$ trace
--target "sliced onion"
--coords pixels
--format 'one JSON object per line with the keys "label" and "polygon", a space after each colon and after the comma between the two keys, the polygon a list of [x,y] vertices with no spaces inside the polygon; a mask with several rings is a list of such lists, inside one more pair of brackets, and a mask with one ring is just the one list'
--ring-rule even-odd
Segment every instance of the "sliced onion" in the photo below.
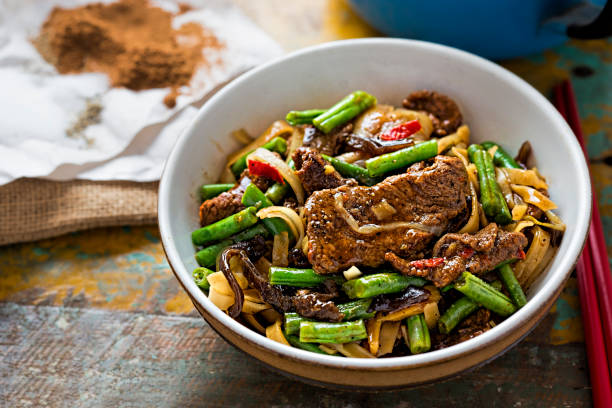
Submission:
{"label": "sliced onion", "polygon": [[290,228],[295,238],[296,236],[296,242],[295,247],[299,247],[304,236],[304,226],[300,217],[295,211],[289,208],[281,206],[269,206],[271,207],[266,207],[258,211],[256,215],[261,219],[270,218],[280,218],[284,220]]}
{"label": "sliced onion", "polygon": [[295,173],[280,157],[268,150],[263,148],[258,148],[247,157],[247,163],[252,160],[266,163],[275,168],[290,185],[295,193],[297,200],[300,205],[304,203],[305,194],[301,183],[298,177]]}
{"label": "sliced onion", "polygon": [[289,240],[287,231],[282,231],[284,232],[274,235],[272,255],[272,261],[273,265],[278,266],[284,267],[288,266],[288,258]]}
{"label": "sliced onion", "polygon": [[377,354],[380,346],[380,333],[382,325],[382,321],[378,319],[370,319],[366,321],[366,333],[367,331],[369,349],[371,354],[375,355]]}
{"label": "sliced onion", "polygon": [[228,156],[226,167],[230,167],[236,160],[245,154],[258,148],[275,137],[280,136],[286,136],[293,131],[293,128],[284,121],[275,121],[256,139],[246,146]]}
{"label": "sliced onion", "polygon": [[335,207],[338,212],[352,229],[357,233],[366,235],[400,228],[409,228],[424,231],[432,234],[438,236],[443,232],[441,228],[428,226],[420,223],[406,222],[399,221],[382,225],[372,224],[368,224],[360,226],[353,216],[344,208],[344,204],[341,192],[334,195],[335,201]]}
{"label": "sliced onion", "polygon": [[337,159],[347,163],[353,163],[359,160],[361,160],[367,158],[367,156],[364,152],[360,151],[353,151],[351,152],[347,152],[339,155],[335,157]]}
{"label": "sliced onion", "polygon": [[392,206],[383,198],[380,203],[376,204],[371,207],[374,214],[379,221],[385,220],[390,217],[397,213],[397,210]]}
{"label": "sliced onion", "polygon": [[382,326],[380,333],[380,345],[378,353],[375,355],[380,356],[387,354],[392,352],[400,329],[401,321],[393,321],[391,322],[385,322]]}
{"label": "sliced onion", "polygon": [[290,142],[287,151],[286,162],[288,163],[290,161],[293,154],[303,144],[304,132],[303,128],[299,127],[295,127],[290,137]]}

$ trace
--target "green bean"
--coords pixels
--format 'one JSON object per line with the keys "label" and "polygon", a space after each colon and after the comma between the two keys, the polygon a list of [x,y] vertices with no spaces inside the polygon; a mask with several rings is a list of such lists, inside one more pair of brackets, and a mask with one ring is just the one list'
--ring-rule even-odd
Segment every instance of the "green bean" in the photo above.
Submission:
{"label": "green bean", "polygon": [[[258,210],[262,208],[268,207],[273,205],[272,201],[253,183],[252,183],[247,186],[242,197],[242,204],[247,207],[254,207]],[[291,239],[293,236],[290,228],[285,221],[280,218],[266,218],[261,220],[268,230],[274,235],[287,231]]]}
{"label": "green bean", "polygon": [[499,167],[512,168],[521,169],[521,167],[514,159],[510,154],[505,151],[502,147],[497,144],[493,142],[488,141],[481,144],[487,151],[493,147],[497,146],[493,159],[495,164]]}
{"label": "green bean", "polygon": [[497,269],[498,276],[503,283],[507,290],[514,304],[519,308],[523,307],[527,302],[526,297],[518,281],[515,276],[513,271],[510,265],[506,264]]}
{"label": "green bean", "polygon": [[275,204],[280,204],[285,196],[289,193],[290,189],[289,184],[285,182],[284,184],[276,183],[269,187],[267,191],[265,192],[265,196]]}
{"label": "green bean", "polygon": [[377,101],[375,97],[363,91],[355,91],[344,98],[329,109],[312,120],[312,123],[319,129],[325,133],[328,133],[335,128],[346,123],[367,109],[375,105]]}
{"label": "green bean", "polygon": [[437,140],[433,139],[428,141],[393,152],[374,157],[365,161],[369,176],[379,176],[394,170],[404,168],[416,162],[428,159],[437,155]]}
{"label": "green bean", "polygon": [[516,308],[508,297],[477,277],[468,272],[464,272],[461,277],[454,285],[455,289],[467,296],[477,303],[501,316],[508,316],[515,312]]}
{"label": "green bean", "polygon": [[284,330],[287,335],[293,335],[299,333],[299,328],[301,321],[308,320],[301,316],[297,313],[292,312],[288,312],[284,314]]}
{"label": "green bean", "polygon": [[200,266],[207,267],[215,266],[217,257],[224,249],[233,244],[239,242],[246,241],[253,238],[258,235],[262,235],[266,237],[270,234],[263,224],[257,224],[257,225],[217,243],[207,247],[197,252],[195,256],[196,260]]}
{"label": "green bean", "polygon": [[480,200],[484,211],[487,217],[500,224],[507,224],[512,221],[512,217],[506,202],[496,181],[495,171],[492,158],[482,146],[478,145],[470,145],[468,149],[468,154],[470,159],[475,165],[477,169],[480,187]]}
{"label": "green bean", "polygon": [[337,306],[340,312],[344,314],[343,321],[358,319],[368,319],[374,317],[375,312],[367,312],[372,302],[373,298],[365,298],[356,300],[342,304],[338,304]]}
{"label": "green bean", "polygon": [[200,289],[207,290],[211,287],[207,280],[207,276],[215,272],[205,267],[199,267],[194,269],[192,275],[196,284]]}
{"label": "green bean", "polygon": [[318,116],[322,114],[327,110],[324,109],[308,109],[310,110],[298,111],[291,111],[287,114],[285,119],[289,124],[293,126],[307,124],[312,124],[313,119]]}
{"label": "green bean", "polygon": [[207,226],[198,229],[192,232],[192,240],[195,245],[203,245],[213,241],[221,240],[248,228],[257,223],[258,217],[255,215],[257,211],[255,207],[249,207],[241,211]]}
{"label": "green bean", "polygon": [[269,282],[273,285],[283,285],[301,287],[312,287],[317,286],[330,279],[339,283],[345,280],[344,278],[338,275],[322,275],[318,274],[311,269],[303,269],[275,266],[271,266],[269,274]]}
{"label": "green bean", "polygon": [[412,354],[417,354],[429,351],[431,347],[430,334],[423,314],[421,314],[408,317],[406,321],[408,332],[409,344],[410,350]]}
{"label": "green bean", "polygon": [[339,343],[341,344],[361,340],[367,338],[367,334],[365,328],[364,321],[361,319],[352,321],[333,323],[326,322],[304,321],[300,322],[300,330],[299,341],[307,343]]}
{"label": "green bean", "polygon": [[[280,154],[285,154],[287,148],[287,144],[285,140],[281,137],[274,137],[262,146],[261,147],[271,151],[276,152]],[[241,173],[247,168],[247,157],[254,151],[249,151],[236,160],[230,167],[233,174],[238,178]]]}
{"label": "green bean", "polygon": [[463,320],[479,308],[479,304],[465,295],[453,303],[438,320],[438,329],[440,333],[445,334],[449,333]]}
{"label": "green bean", "polygon": [[317,344],[311,343],[307,343],[300,341],[299,337],[292,335],[287,335],[285,336],[288,342],[294,347],[302,349],[308,351],[316,353],[323,354],[327,355],[327,353],[320,349]]}
{"label": "green bean", "polygon": [[406,276],[395,273],[377,273],[346,281],[342,286],[343,291],[351,298],[367,298],[383,294],[400,292],[409,286],[423,286],[427,281],[418,277]]}
{"label": "green bean", "polygon": [[209,184],[205,185],[202,185],[200,191],[201,189],[201,196],[202,200],[207,200],[215,197],[224,192],[229,190],[235,186],[235,184]]}
{"label": "green bean", "polygon": [[345,177],[354,178],[363,184],[370,186],[374,185],[380,181],[378,178],[370,177],[367,169],[350,163],[345,162],[336,158],[326,155],[322,154],[322,157],[330,163],[341,175]]}

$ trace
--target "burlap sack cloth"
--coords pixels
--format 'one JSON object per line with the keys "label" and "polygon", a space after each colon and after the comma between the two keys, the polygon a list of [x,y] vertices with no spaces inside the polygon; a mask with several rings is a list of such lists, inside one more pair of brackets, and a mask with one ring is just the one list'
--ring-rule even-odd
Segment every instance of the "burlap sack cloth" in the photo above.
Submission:
{"label": "burlap sack cloth", "polygon": [[91,181],[79,180],[60,182],[26,178],[22,178],[0,187],[0,245],[37,240],[85,229],[108,226],[154,224],[157,220],[157,194],[158,182],[141,183],[126,181]]}

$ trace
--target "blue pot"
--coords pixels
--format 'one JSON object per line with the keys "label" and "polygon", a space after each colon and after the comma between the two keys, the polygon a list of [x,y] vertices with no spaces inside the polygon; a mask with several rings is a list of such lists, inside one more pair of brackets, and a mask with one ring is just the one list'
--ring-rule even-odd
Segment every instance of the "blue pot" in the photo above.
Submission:
{"label": "blue pot", "polygon": [[365,20],[385,35],[424,40],[448,45],[469,51],[491,59],[502,59],[535,53],[564,42],[569,36],[577,38],[600,38],[612,35],[612,0],[604,7],[605,0],[595,0],[589,3],[578,0],[441,0],[349,0],[355,11]]}

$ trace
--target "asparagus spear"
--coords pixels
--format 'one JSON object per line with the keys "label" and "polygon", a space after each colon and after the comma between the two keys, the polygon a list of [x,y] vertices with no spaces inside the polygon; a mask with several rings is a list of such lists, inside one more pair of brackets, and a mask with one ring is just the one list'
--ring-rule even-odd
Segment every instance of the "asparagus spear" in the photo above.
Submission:
{"label": "asparagus spear", "polygon": [[317,344],[311,343],[307,343],[300,341],[299,337],[292,335],[288,335],[288,334],[285,336],[288,342],[294,347],[302,349],[307,351],[328,355],[324,351],[319,348]]}
{"label": "asparagus spear", "polygon": [[309,109],[311,110],[297,111],[290,111],[286,116],[286,120],[289,124],[293,126],[307,124],[312,124],[313,119],[322,114],[327,110],[323,109]]}
{"label": "asparagus spear", "polygon": [[246,230],[205,248],[197,252],[195,256],[196,260],[200,266],[211,267],[216,264],[216,259],[219,253],[232,244],[248,240],[258,235],[268,236],[269,232],[262,224],[258,224]]}
{"label": "asparagus spear", "polygon": [[266,191],[265,196],[275,204],[281,203],[282,199],[289,193],[290,187],[288,183],[281,184],[279,183],[275,183]]}
{"label": "asparagus spear", "polygon": [[437,140],[433,139],[428,141],[421,143],[390,153],[385,154],[365,160],[366,166],[369,176],[379,176],[391,171],[406,167],[413,163],[427,159],[436,156],[438,151]]}
{"label": "asparagus spear", "polygon": [[496,181],[494,165],[491,156],[486,152],[482,146],[478,145],[470,145],[468,149],[468,154],[470,159],[475,165],[477,169],[480,187],[480,199],[484,211],[488,218],[495,220],[498,224],[507,224],[512,221],[512,217],[506,202]]}
{"label": "asparagus spear", "polygon": [[330,163],[341,175],[345,177],[354,178],[363,184],[370,186],[376,184],[379,180],[378,178],[370,177],[367,169],[350,163],[345,162],[336,158],[326,155],[322,154],[322,157]]}
{"label": "asparagus spear", "polygon": [[395,273],[377,273],[379,274],[366,275],[356,279],[349,280],[342,285],[343,291],[351,298],[367,298],[383,294],[400,292],[409,286],[423,286],[427,281],[418,277],[406,276]]}
{"label": "asparagus spear", "polygon": [[234,187],[235,184],[208,184],[201,186],[201,196],[202,200],[206,200],[215,197],[224,192],[229,190]]}
{"label": "asparagus spear", "polygon": [[429,351],[431,344],[429,331],[423,314],[421,314],[408,317],[406,321],[408,331],[409,345],[412,354],[417,354]]}
{"label": "asparagus spear", "polygon": [[526,297],[518,281],[515,276],[513,271],[510,265],[506,264],[497,269],[498,276],[508,291],[510,297],[515,305],[519,308],[523,307],[527,302]]}
{"label": "asparagus spear", "polygon": [[505,151],[502,147],[497,144],[493,142],[488,141],[480,144],[487,150],[497,145],[497,149],[495,153],[493,158],[495,165],[501,167],[521,169],[521,167],[514,159],[510,154]]}
{"label": "asparagus spear", "polygon": [[210,242],[224,239],[239,232],[248,228],[257,223],[258,217],[255,215],[257,210],[255,207],[249,207],[241,211],[214,223],[196,230],[192,232],[192,240],[195,245],[203,245]]}
{"label": "asparagus spear", "polygon": [[456,289],[479,304],[501,316],[507,316],[515,312],[516,308],[512,303],[510,299],[490,285],[468,272],[464,272],[461,277],[454,285]]}
{"label": "asparagus spear", "polygon": [[312,287],[317,286],[330,279],[339,283],[345,280],[343,277],[336,275],[319,275],[311,269],[302,269],[285,267],[271,266],[269,274],[269,282],[273,285],[283,285],[301,287]]}
{"label": "asparagus spear", "polygon": [[464,296],[453,303],[438,320],[438,329],[440,333],[445,334],[449,333],[463,320],[468,316],[479,308],[479,304],[472,300],[471,298]]}
{"label": "asparagus spear", "polygon": [[207,280],[207,276],[215,272],[205,267],[199,267],[194,269],[192,275],[196,284],[200,289],[207,290],[211,287]]}
{"label": "asparagus spear", "polygon": [[361,340],[367,337],[364,321],[362,319],[358,320],[336,323],[308,321],[304,321],[300,322],[300,333],[299,338],[301,342],[310,343],[346,343]]}
{"label": "asparagus spear", "polygon": [[[260,146],[264,148],[276,152],[280,154],[284,154],[287,149],[287,144],[285,140],[281,137],[274,137],[262,146]],[[249,151],[236,160],[230,167],[233,174],[238,178],[241,173],[247,168],[247,157],[254,151]]]}
{"label": "asparagus spear", "polygon": [[375,105],[377,101],[375,97],[363,91],[355,91],[344,98],[329,109],[312,120],[312,123],[319,129],[325,133],[328,133],[336,127],[344,124],[352,119],[365,110]]}
{"label": "asparagus spear", "polygon": [[[268,207],[273,205],[272,201],[254,184],[250,183],[246,188],[242,198],[242,204],[247,207],[254,207],[258,210],[262,208]],[[262,220],[265,227],[274,235],[278,234],[284,231],[288,232],[290,238],[293,236],[289,227],[286,222],[279,218],[267,218]]]}

